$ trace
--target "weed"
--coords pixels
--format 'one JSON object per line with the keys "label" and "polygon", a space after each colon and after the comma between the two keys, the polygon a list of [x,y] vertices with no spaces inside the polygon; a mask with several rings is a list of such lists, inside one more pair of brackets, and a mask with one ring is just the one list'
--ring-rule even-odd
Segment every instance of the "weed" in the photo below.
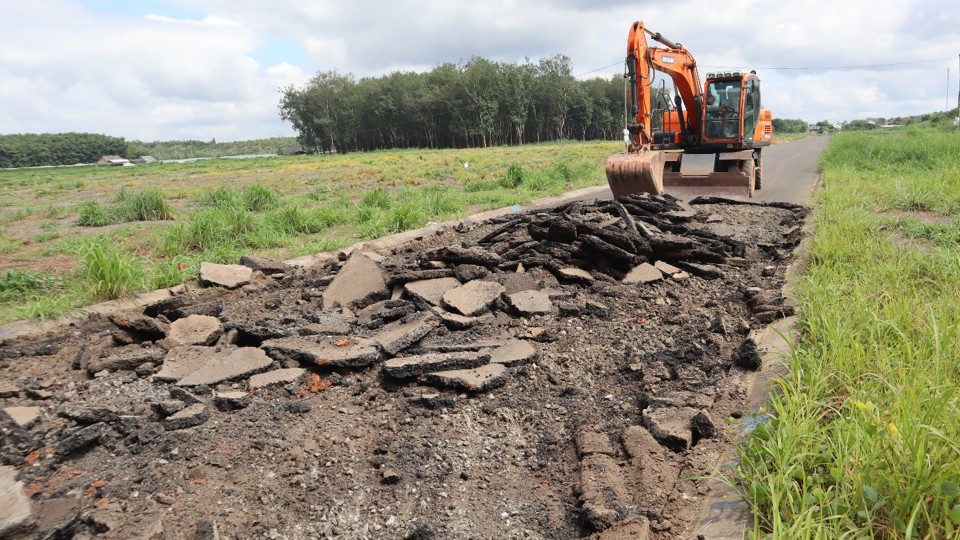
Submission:
{"label": "weed", "polygon": [[79,216],[76,224],[82,226],[99,227],[119,222],[119,219],[114,211],[103,208],[98,201],[92,199],[82,202],[78,207],[78,212]]}
{"label": "weed", "polygon": [[275,229],[281,233],[290,235],[305,234],[310,234],[321,230],[325,227],[311,218],[313,217],[296,207],[283,209],[272,217],[272,224]]}
{"label": "weed", "polygon": [[385,209],[389,208],[391,204],[389,193],[383,188],[378,187],[365,193],[362,197],[360,205],[362,207]]}
{"label": "weed", "polygon": [[0,276],[0,299],[7,301],[17,298],[23,298],[35,295],[45,294],[61,287],[63,283],[62,278],[41,272],[14,268],[4,271]]}
{"label": "weed", "polygon": [[280,206],[280,197],[272,190],[259,183],[255,183],[247,187],[243,192],[242,196],[244,207],[248,210],[254,212],[260,212],[273,209]]}
{"label": "weed", "polygon": [[150,289],[155,289],[171,287],[183,283],[187,278],[198,276],[199,268],[199,260],[195,257],[179,255],[158,262],[150,272],[147,279]]}
{"label": "weed", "polygon": [[516,188],[522,185],[527,178],[527,174],[523,167],[515,163],[509,165],[505,174],[498,182],[499,185],[504,188]]}
{"label": "weed", "polygon": [[239,206],[240,202],[236,194],[223,187],[219,187],[213,190],[207,191],[201,194],[197,201],[197,205],[204,208],[216,208],[221,209]]}
{"label": "weed", "polygon": [[140,192],[132,193],[122,188],[115,194],[112,205],[102,207],[99,202],[93,199],[85,201],[78,206],[78,216],[77,224],[83,226],[101,226],[123,222],[161,220],[172,219],[173,211],[158,189],[148,189]]}
{"label": "weed", "polygon": [[173,219],[173,212],[171,206],[165,201],[161,192],[156,189],[148,189],[130,196],[129,199],[125,201],[123,213],[126,221],[141,221],[164,220]]}
{"label": "weed", "polygon": [[143,290],[145,274],[142,263],[130,255],[122,253],[110,244],[103,238],[87,240],[82,246],[80,255],[81,265],[81,274],[92,282],[96,296],[108,299],[115,299],[133,292]]}

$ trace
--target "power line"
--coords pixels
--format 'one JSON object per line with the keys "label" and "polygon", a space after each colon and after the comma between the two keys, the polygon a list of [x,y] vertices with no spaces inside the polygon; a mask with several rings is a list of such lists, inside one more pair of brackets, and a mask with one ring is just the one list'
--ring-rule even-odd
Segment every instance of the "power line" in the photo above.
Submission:
{"label": "power line", "polygon": [[578,79],[587,75],[611,68],[617,66],[622,66],[625,62],[622,60],[612,64],[591,70],[574,76],[574,78]]}
{"label": "power line", "polygon": [[[838,66],[807,66],[775,67],[771,66],[754,68],[754,69],[775,70],[831,70],[862,69],[888,67],[937,62],[952,60],[952,58],[940,58],[910,61],[890,63]],[[738,67],[726,66],[714,66],[704,65],[699,67],[718,69],[738,69]]]}
{"label": "power line", "polygon": [[[890,67],[947,61],[952,59],[952,57],[938,58],[888,63],[836,66],[774,66],[756,67],[751,69],[776,70],[780,70],[784,71],[795,70],[799,71],[806,70],[842,70],[865,69]],[[591,70],[574,76],[578,78],[623,64],[623,61],[619,61],[612,64]],[[730,69],[728,70],[742,69],[742,66],[697,65],[701,68],[720,69]]]}

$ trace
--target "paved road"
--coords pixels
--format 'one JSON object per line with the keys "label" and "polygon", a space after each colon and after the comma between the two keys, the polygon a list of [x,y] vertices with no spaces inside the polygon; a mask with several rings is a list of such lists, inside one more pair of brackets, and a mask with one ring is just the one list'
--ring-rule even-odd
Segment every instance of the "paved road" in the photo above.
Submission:
{"label": "paved road", "polygon": [[[803,139],[770,147],[763,150],[763,188],[756,192],[754,199],[767,202],[777,201],[801,204],[808,202],[816,184],[818,159],[830,138],[824,136],[811,136]],[[686,155],[683,162],[684,171],[693,174],[706,174],[712,169],[713,155]],[[608,190],[595,198],[610,199],[612,195]]]}

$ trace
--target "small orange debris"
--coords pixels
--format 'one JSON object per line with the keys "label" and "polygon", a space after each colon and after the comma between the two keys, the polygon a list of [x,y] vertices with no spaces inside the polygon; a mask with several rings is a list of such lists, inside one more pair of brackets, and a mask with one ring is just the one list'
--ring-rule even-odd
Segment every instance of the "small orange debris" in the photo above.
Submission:
{"label": "small orange debris", "polygon": [[336,341],[335,345],[338,347],[343,347],[347,346],[351,344],[351,343],[350,339],[343,338]]}
{"label": "small orange debris", "polygon": [[178,263],[177,266],[178,271],[184,271],[186,268],[186,264],[182,262],[180,263]]}
{"label": "small orange debris", "polygon": [[30,486],[25,487],[23,491],[26,496],[31,497],[36,494],[44,492],[40,479],[39,479],[28,485]]}
{"label": "small orange debris", "polygon": [[306,383],[302,386],[297,394],[298,398],[302,398],[309,393],[318,393],[333,385],[330,379],[322,379],[318,374],[312,373],[308,377]]}
{"label": "small orange debris", "polygon": [[107,485],[106,481],[102,480],[94,481],[91,485],[91,487],[95,489],[99,489]]}
{"label": "small orange debris", "polygon": [[109,504],[109,502],[108,498],[102,498],[95,503],[95,507],[99,508]]}
{"label": "small orange debris", "polygon": [[232,451],[235,447],[235,443],[226,443],[216,442],[215,447],[216,451],[221,452],[228,452]]}
{"label": "small orange debris", "polygon": [[41,454],[39,449],[31,451],[26,457],[25,460],[28,465],[32,466],[36,464],[40,459]]}

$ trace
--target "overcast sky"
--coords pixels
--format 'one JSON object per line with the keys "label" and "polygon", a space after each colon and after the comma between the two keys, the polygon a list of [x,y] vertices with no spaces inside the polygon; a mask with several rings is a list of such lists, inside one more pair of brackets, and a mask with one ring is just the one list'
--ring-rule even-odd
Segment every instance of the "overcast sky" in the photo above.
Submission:
{"label": "overcast sky", "polygon": [[136,0],[6,0],[0,16],[0,134],[83,131],[147,141],[181,139],[231,141],[295,134],[278,116],[279,89],[289,84],[303,85],[317,72],[334,69],[360,77],[400,70],[425,71],[437,63],[465,61],[474,56],[505,62],[521,62],[560,53],[571,57],[575,74],[589,76],[621,73],[627,31],[633,20],[644,20],[647,27],[687,47],[697,58],[702,73],[715,69],[757,69],[762,80],[764,105],[772,109],[775,117],[835,122],[867,117],[913,115],[956,107],[960,74],[960,3],[956,0],[734,0],[715,1],[579,0]]}

